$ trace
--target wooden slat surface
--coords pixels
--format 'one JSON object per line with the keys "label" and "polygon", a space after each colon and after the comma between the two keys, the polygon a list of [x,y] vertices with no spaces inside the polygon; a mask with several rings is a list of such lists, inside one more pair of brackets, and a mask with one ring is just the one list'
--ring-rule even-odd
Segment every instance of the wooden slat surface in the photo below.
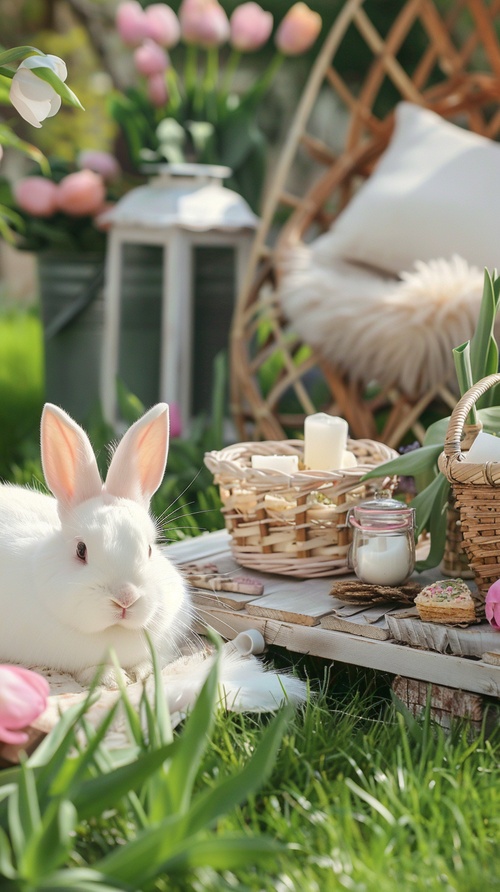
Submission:
{"label": "wooden slat surface", "polygon": [[[209,625],[225,638],[233,638],[241,631],[255,628],[262,632],[268,644],[281,646],[292,652],[313,655],[335,661],[349,663],[500,698],[500,666],[498,662],[461,656],[402,644],[391,638],[385,605],[370,606],[348,605],[328,595],[334,579],[303,580],[244,570],[235,563],[230,553],[230,539],[225,530],[170,545],[164,552],[177,564],[210,560],[224,573],[248,576],[264,582],[264,594],[231,608],[223,604],[221,597],[232,596],[228,593],[193,592],[200,623]],[[500,652],[500,636],[485,623],[465,629],[449,629],[447,647],[462,648],[464,653],[483,652]],[[409,606],[399,609],[392,603],[389,615],[399,623],[408,622],[414,628],[420,623]],[[439,571],[417,577],[422,584],[439,577]]]}

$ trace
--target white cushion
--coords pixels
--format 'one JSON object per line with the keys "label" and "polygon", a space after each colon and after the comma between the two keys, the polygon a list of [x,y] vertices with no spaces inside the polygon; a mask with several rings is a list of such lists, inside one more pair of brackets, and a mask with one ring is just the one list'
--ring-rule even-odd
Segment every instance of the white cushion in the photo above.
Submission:
{"label": "white cushion", "polygon": [[318,249],[349,261],[363,263],[394,274],[411,269],[416,260],[428,261],[434,258],[450,258],[456,253],[474,266],[491,268],[500,266],[500,144],[449,123],[434,113],[411,103],[403,102],[398,105],[393,136],[375,171],[336,220],[331,231],[319,240]]}
{"label": "white cushion", "polygon": [[482,294],[483,272],[454,255],[451,260],[435,259],[427,263],[419,261],[399,280],[382,273],[330,257],[321,263],[316,250],[319,240],[315,245],[296,248],[285,256],[279,294],[285,314],[305,341],[321,351],[323,355],[355,381],[366,385],[375,380],[384,387],[396,386],[414,399],[444,384],[456,386],[452,349],[472,337],[477,323]]}

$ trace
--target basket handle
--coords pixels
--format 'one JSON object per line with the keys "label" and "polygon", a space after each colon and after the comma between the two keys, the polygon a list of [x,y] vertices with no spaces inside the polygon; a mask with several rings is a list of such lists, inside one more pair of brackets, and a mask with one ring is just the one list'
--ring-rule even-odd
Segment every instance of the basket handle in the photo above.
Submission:
{"label": "basket handle", "polygon": [[497,384],[500,384],[500,374],[493,374],[482,379],[467,391],[462,397],[456,405],[451,415],[445,440],[444,447],[444,453],[447,458],[461,454],[461,441],[465,423],[470,411],[480,397],[491,388]]}

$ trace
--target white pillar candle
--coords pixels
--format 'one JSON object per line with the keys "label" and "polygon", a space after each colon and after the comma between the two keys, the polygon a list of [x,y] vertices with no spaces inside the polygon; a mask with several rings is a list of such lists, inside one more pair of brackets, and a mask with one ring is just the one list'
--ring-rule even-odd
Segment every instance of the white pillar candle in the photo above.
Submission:
{"label": "white pillar candle", "polygon": [[344,469],[352,468],[357,466],[357,459],[355,455],[351,452],[347,450],[344,450],[341,463],[341,468]]}
{"label": "white pillar candle", "polygon": [[335,470],[342,468],[342,461],[346,448],[348,429],[347,421],[343,418],[322,413],[306,416],[304,427],[304,465],[311,470]]}
{"label": "white pillar candle", "polygon": [[403,582],[409,575],[411,568],[411,556],[408,541],[405,536],[386,537],[380,536],[375,536],[357,548],[355,567],[356,574],[363,582],[382,585],[395,585]]}
{"label": "white pillar candle", "polygon": [[287,475],[298,472],[298,455],[251,455],[251,465],[253,469],[266,470],[275,470]]}
{"label": "white pillar candle", "polygon": [[465,455],[466,461],[477,463],[484,463],[488,461],[500,461],[500,438],[481,430],[477,435],[469,450]]}

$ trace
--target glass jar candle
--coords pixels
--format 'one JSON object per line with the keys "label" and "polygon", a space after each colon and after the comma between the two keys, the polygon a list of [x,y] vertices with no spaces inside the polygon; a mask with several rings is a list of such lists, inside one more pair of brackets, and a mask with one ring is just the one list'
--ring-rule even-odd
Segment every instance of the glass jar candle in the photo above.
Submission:
{"label": "glass jar candle", "polygon": [[414,538],[415,510],[394,499],[376,498],[356,505],[349,513],[349,522],[353,528],[353,540],[351,548],[350,561],[357,577],[365,583],[391,586],[403,583],[413,571],[415,563],[415,543]]}

